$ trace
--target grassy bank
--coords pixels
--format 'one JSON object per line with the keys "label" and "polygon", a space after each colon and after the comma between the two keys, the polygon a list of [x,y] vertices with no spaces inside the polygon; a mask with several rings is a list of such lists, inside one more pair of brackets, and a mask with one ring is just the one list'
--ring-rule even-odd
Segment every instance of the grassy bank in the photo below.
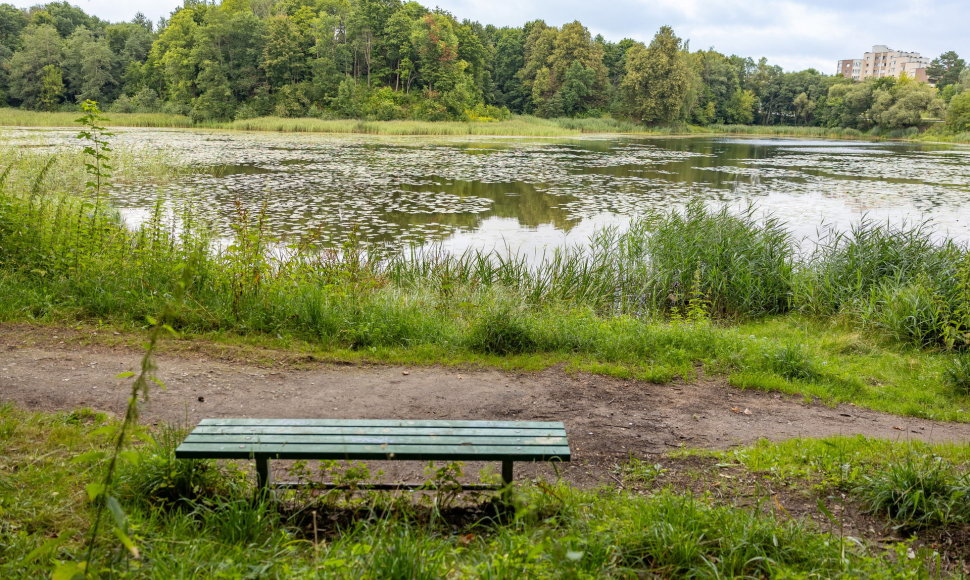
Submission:
{"label": "grassy bank", "polygon": [[[928,548],[898,540],[855,538],[825,531],[809,519],[789,514],[768,501],[757,507],[742,507],[710,495],[696,495],[658,485],[647,496],[608,488],[586,491],[551,482],[517,487],[512,512],[498,513],[489,501],[454,498],[446,492],[418,496],[390,494],[289,494],[276,501],[253,501],[248,465],[242,474],[233,464],[174,460],[171,453],[179,433],[165,429],[141,436],[146,442],[124,457],[115,491],[134,550],[124,549],[107,531],[99,538],[91,572],[131,578],[249,577],[422,578],[460,577],[509,578],[677,576],[682,577],[924,577],[934,572],[958,572],[946,551],[941,559]],[[103,470],[112,423],[103,416],[83,410],[59,414],[26,413],[4,404],[0,409],[0,448],[4,466],[0,482],[0,571],[6,579],[48,576],[51,568],[86,558],[84,544],[92,510],[84,487]],[[894,469],[892,462],[874,470],[870,460],[887,449],[903,454],[912,451],[898,444],[867,442],[868,453],[857,439],[846,441],[860,452],[844,457],[843,468],[877,477]],[[919,449],[927,458],[938,452],[966,461],[968,450],[963,447]],[[765,444],[734,455],[774,453],[785,466],[785,449]],[[804,488],[812,479],[795,473],[784,480],[792,488]],[[918,535],[959,524],[955,521],[916,528]],[[635,477],[639,463],[631,463],[624,472]],[[838,510],[836,499],[824,511]]]}
{"label": "grassy bank", "polygon": [[[652,130],[630,123],[606,118],[576,119],[545,119],[529,116],[517,116],[510,120],[489,122],[371,121],[348,119],[336,119],[263,117],[225,122],[194,124],[187,116],[163,114],[112,113],[105,122],[107,126],[117,127],[200,128],[252,131],[362,134],[416,136],[465,136],[469,135],[557,137],[593,133],[669,134],[667,130]],[[41,127],[76,127],[76,120],[82,113],[58,112],[40,112],[9,108],[0,108],[0,126]]]}
{"label": "grassy bank", "polygon": [[[506,121],[480,122],[432,121],[378,121],[339,119],[262,117],[224,122],[211,122],[195,124],[186,116],[157,113],[112,113],[106,123],[113,127],[199,128],[227,130],[303,133],[360,134],[398,136],[501,136],[566,137],[584,134],[679,135],[725,134],[730,135],[866,140],[914,140],[935,142],[970,143],[970,134],[952,134],[933,131],[919,134],[915,129],[886,132],[864,132],[854,129],[794,126],[731,125],[649,127],[610,118],[560,118],[548,119],[519,114]],[[81,113],[31,111],[12,108],[0,108],[0,126],[37,127],[72,127]]]}
{"label": "grassy bank", "polygon": [[[83,114],[79,112],[42,112],[9,108],[0,108],[0,126],[39,127],[73,127],[77,125],[76,120]],[[106,122],[107,126],[121,127],[189,128],[193,126],[192,120],[185,116],[160,113],[113,113]]]}
{"label": "grassy bank", "polygon": [[608,119],[543,119],[526,116],[517,116],[509,121],[481,122],[376,121],[264,117],[210,125],[215,128],[251,131],[345,133],[410,136],[518,136],[561,137],[592,133],[665,134],[661,131],[650,130],[630,123]]}
{"label": "grassy bank", "polygon": [[[381,259],[354,245],[318,253],[311,242],[282,251],[257,216],[237,215],[234,244],[214,250],[204,220],[190,211],[173,220],[160,206],[138,231],[127,230],[94,190],[85,191],[84,155],[64,153],[52,162],[24,152],[3,169],[0,214],[0,320],[66,323],[81,321],[136,329],[166,309],[173,311],[169,323],[182,334],[231,340],[277,340],[298,343],[345,358],[417,363],[464,362],[533,369],[563,362],[572,368],[660,382],[706,373],[726,375],[735,386],[796,393],[832,402],[851,402],[880,410],[939,419],[970,421],[970,274],[970,258],[965,247],[931,242],[928,231],[868,223],[824,241],[816,255],[800,258],[782,222],[757,220],[754,209],[739,215],[698,205],[646,219],[625,233],[602,231],[589,249],[560,249],[535,268],[522,257],[500,258],[491,254],[407,255]],[[142,166],[121,164],[115,179]]]}

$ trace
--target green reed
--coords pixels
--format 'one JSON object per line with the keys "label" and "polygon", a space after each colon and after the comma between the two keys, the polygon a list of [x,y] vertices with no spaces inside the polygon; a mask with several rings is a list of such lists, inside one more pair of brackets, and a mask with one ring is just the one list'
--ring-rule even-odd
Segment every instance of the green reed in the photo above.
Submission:
{"label": "green reed", "polygon": [[[39,127],[73,127],[80,112],[42,112],[25,110],[13,108],[0,108],[0,126]],[[112,113],[110,119],[106,121],[107,126],[126,127],[186,128],[193,126],[190,118],[185,116],[161,113]]]}

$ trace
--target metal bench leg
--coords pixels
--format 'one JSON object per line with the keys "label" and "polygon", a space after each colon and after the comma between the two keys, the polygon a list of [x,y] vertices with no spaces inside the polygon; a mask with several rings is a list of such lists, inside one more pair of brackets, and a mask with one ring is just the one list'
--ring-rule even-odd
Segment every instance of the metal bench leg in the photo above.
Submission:
{"label": "metal bench leg", "polygon": [[255,457],[256,464],[257,486],[259,491],[265,491],[268,489],[271,482],[271,477],[269,469],[269,459],[265,457]]}
{"label": "metal bench leg", "polygon": [[513,480],[513,461],[502,461],[502,474],[503,484],[507,486],[511,484]]}

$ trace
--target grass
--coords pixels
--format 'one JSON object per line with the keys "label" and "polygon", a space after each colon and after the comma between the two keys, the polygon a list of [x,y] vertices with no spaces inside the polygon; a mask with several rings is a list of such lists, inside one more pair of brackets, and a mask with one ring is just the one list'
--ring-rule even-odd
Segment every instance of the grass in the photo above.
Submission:
{"label": "grass", "polygon": [[[486,504],[467,504],[448,512],[436,511],[433,504],[389,494],[284,499],[281,503],[250,500],[251,484],[239,477],[234,466],[208,467],[207,483],[175,504],[150,492],[173,480],[164,471],[144,470],[145,465],[167,462],[173,442],[163,433],[156,442],[141,446],[126,456],[126,473],[140,481],[122,496],[129,526],[137,541],[138,560],[111,549],[111,540],[102,538],[105,555],[92,570],[108,576],[184,578],[206,576],[319,576],[342,578],[534,577],[621,577],[658,575],[666,577],[806,576],[827,577],[890,577],[893,573],[929,574],[931,564],[922,552],[915,558],[896,559],[895,552],[823,533],[808,521],[720,503],[710,498],[665,489],[646,497],[606,488],[586,492],[561,483],[519,486],[514,495],[513,511],[501,516]],[[45,577],[56,563],[78,559],[90,509],[84,488],[102,466],[98,453],[110,444],[101,432],[114,424],[85,409],[67,414],[29,413],[4,404],[0,409],[0,450],[4,467],[0,481],[0,573],[6,578]],[[657,476],[657,468],[631,470],[630,477]]]}
{"label": "grass", "polygon": [[[121,226],[113,211],[85,192],[82,154],[65,152],[51,158],[20,152],[10,156],[0,191],[0,296],[0,321],[60,324],[82,322],[135,330],[180,295],[172,325],[186,336],[211,337],[230,342],[272,340],[300,344],[326,358],[426,364],[471,362],[508,368],[535,369],[563,363],[569,368],[660,382],[694,378],[699,372],[725,375],[734,386],[796,393],[830,402],[850,402],[879,410],[944,420],[970,421],[970,400],[953,369],[953,351],[965,350],[970,322],[970,268],[965,247],[930,243],[924,230],[895,230],[869,224],[830,244],[805,263],[796,258],[783,224],[696,205],[651,217],[625,232],[601,231],[590,248],[557,249],[535,268],[522,257],[501,258],[482,252],[457,257],[413,254],[383,260],[352,244],[336,252],[316,253],[311,243],[293,254],[265,254],[276,242],[255,216],[237,216],[235,244],[213,250],[205,223],[190,212],[174,221],[159,207],[137,232]],[[147,170],[165,179],[165,161],[120,153],[116,180]],[[883,298],[915,287],[929,298],[907,302]],[[920,320],[919,335],[910,330],[912,320]]]}
{"label": "grass", "polygon": [[655,132],[634,124],[608,119],[544,119],[528,116],[517,116],[508,121],[470,122],[444,121],[440,122],[420,121],[368,121],[348,119],[340,120],[331,120],[311,118],[293,118],[263,117],[209,125],[214,128],[251,131],[345,133],[410,136],[466,136],[471,135],[494,136],[524,136],[555,137],[576,135],[586,133],[622,133],[651,134]]}
{"label": "grass", "polygon": [[[79,112],[41,112],[12,108],[0,108],[0,126],[33,127],[76,127],[76,120],[83,114]],[[106,124],[113,127],[147,127],[170,128],[188,128],[193,126],[192,121],[187,116],[159,113],[112,113]]]}
{"label": "grass", "polygon": [[[302,133],[366,134],[396,136],[511,136],[564,137],[585,134],[686,135],[699,134],[722,134],[752,136],[777,136],[807,138],[880,140],[895,139],[958,143],[970,143],[970,133],[951,134],[935,131],[918,134],[914,132],[863,132],[855,129],[796,126],[732,125],[648,127],[610,118],[561,118],[547,119],[525,115],[514,115],[511,120],[486,122],[476,121],[373,121],[353,119],[262,117],[225,122],[193,123],[188,116],[162,113],[112,113],[106,125],[115,127],[204,128],[228,130]],[[0,126],[33,127],[73,127],[81,112],[40,112],[7,107],[0,109]]]}
{"label": "grass", "polygon": [[929,444],[918,441],[893,442],[856,436],[819,439],[793,439],[781,442],[762,441],[751,447],[728,451],[689,450],[675,454],[682,456],[698,455],[712,457],[724,462],[735,462],[747,470],[780,482],[799,480],[810,483],[816,494],[830,497],[834,494],[847,494],[871,513],[884,517],[906,535],[922,528],[970,525],[970,444]]}

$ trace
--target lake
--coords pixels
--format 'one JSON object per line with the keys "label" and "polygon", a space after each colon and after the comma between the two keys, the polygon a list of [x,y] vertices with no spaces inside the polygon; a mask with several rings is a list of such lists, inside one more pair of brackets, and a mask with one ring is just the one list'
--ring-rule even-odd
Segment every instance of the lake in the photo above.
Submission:
{"label": "lake", "polygon": [[[117,129],[112,144],[165,150],[200,170],[171,184],[136,183],[113,187],[110,196],[131,224],[143,219],[158,197],[204,209],[224,233],[241,206],[252,212],[265,211],[266,222],[274,233],[287,237],[312,232],[328,244],[338,244],[351,234],[372,244],[401,247],[411,244],[437,243],[455,254],[470,248],[531,253],[571,243],[581,244],[597,229],[609,226],[623,227],[634,217],[683,205],[692,198],[739,208],[749,204],[786,222],[803,249],[828,228],[847,229],[862,219],[912,223],[930,220],[936,236],[970,242],[970,147],[954,145],[732,137],[657,138],[604,136],[564,139],[490,137],[468,138],[386,137]],[[78,147],[75,129],[51,130],[5,129],[0,134],[11,144]]]}

